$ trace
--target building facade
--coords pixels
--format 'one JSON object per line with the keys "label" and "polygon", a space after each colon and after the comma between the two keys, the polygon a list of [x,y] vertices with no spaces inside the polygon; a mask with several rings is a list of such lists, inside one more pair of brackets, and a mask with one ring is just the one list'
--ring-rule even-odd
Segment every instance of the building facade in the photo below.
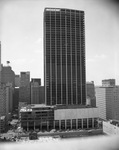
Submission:
{"label": "building facade", "polygon": [[104,87],[115,86],[116,84],[115,83],[115,79],[104,79],[106,80],[102,80],[102,86]]}
{"label": "building facade", "polygon": [[84,11],[73,10],[69,9],[51,8],[45,8],[44,13],[44,73],[45,97],[45,101],[47,105],[54,105],[58,104],[71,105],[85,105],[86,103],[86,95],[85,62],[85,34],[84,15]]}
{"label": "building facade", "polygon": [[9,119],[9,112],[10,114],[13,110],[13,89],[12,84],[9,83],[5,85],[1,85],[0,94],[0,115],[4,115],[6,117],[6,121],[10,120]]}
{"label": "building facade", "polygon": [[1,40],[0,43],[0,89],[1,87],[1,66],[2,68],[1,63]]}
{"label": "building facade", "polygon": [[38,83],[39,86],[41,86],[41,79],[39,78],[32,78],[31,81],[31,83]]}
{"label": "building facade", "polygon": [[5,131],[5,116],[0,116],[0,133],[4,133]]}
{"label": "building facade", "polygon": [[112,119],[116,119],[119,120],[119,110],[118,112],[119,108],[119,87],[115,86],[115,87],[110,86],[112,87],[96,87],[96,103],[99,110],[99,118],[106,120]]}
{"label": "building facade", "polygon": [[40,89],[41,83],[41,79],[32,79],[31,82],[31,93],[30,91],[31,97],[31,104],[40,104]]}
{"label": "building facade", "polygon": [[26,130],[39,130],[44,131],[42,130],[48,131],[53,129],[60,130],[64,130],[71,129],[69,130],[76,129],[86,129],[97,128],[98,126],[98,121],[97,123],[98,115],[98,109],[96,108],[88,107],[63,107],[59,108],[55,106],[37,105],[30,105],[32,106],[23,107],[21,108],[20,113],[20,117],[21,127]]}
{"label": "building facade", "polygon": [[86,90],[87,102],[86,100],[87,103],[85,104],[92,106],[92,107],[96,107],[96,103],[95,90],[95,86],[93,81],[91,82],[86,82]]}
{"label": "building facade", "polygon": [[6,115],[6,89],[5,85],[1,85],[0,90],[0,115]]}
{"label": "building facade", "polygon": [[19,87],[15,87],[13,95],[13,109],[14,111],[18,110],[19,102]]}
{"label": "building facade", "polygon": [[39,89],[39,96],[40,96],[39,100],[40,100],[39,104],[45,104],[45,97],[44,86],[40,86]]}
{"label": "building facade", "polygon": [[13,94],[14,90],[12,86],[12,84],[8,83],[6,85],[6,102],[7,106],[6,104],[6,110],[9,110],[5,113],[11,113],[13,110]]}
{"label": "building facade", "polygon": [[15,87],[20,87],[20,75],[15,75]]}
{"label": "building facade", "polygon": [[22,102],[26,102],[28,104],[32,103],[30,101],[30,72],[21,72],[20,75],[20,81],[19,96],[19,101]]}
{"label": "building facade", "polygon": [[11,67],[9,66],[2,66],[1,71],[1,83],[3,84],[12,83],[12,86],[15,87],[15,74]]}

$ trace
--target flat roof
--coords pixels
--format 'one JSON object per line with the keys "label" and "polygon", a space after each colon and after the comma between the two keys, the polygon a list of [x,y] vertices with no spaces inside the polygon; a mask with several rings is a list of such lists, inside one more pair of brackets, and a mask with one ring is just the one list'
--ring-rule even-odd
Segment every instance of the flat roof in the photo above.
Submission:
{"label": "flat roof", "polygon": [[21,107],[20,112],[30,112],[36,109],[43,108],[54,108],[55,110],[58,109],[72,109],[85,108],[96,108],[98,107],[94,107],[86,105],[67,105],[69,106],[63,105],[57,105],[51,106],[43,104],[33,104],[29,105]]}
{"label": "flat roof", "polygon": [[50,106],[43,104],[32,104],[30,105],[29,105],[21,107],[20,112],[31,112],[37,108],[50,108],[48,107],[53,108],[56,106]]}
{"label": "flat roof", "polygon": [[98,107],[94,107],[86,105],[67,105],[69,106],[63,105],[56,105],[55,109],[72,109],[85,108],[96,108]]}

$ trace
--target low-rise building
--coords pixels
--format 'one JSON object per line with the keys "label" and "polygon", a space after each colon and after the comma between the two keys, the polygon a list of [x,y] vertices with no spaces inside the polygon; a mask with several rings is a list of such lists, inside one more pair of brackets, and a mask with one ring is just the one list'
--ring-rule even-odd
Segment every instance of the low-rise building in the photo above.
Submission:
{"label": "low-rise building", "polygon": [[27,131],[32,129],[33,130],[37,129],[42,130],[49,130],[53,128],[54,114],[54,107],[52,106],[38,105],[40,104],[35,105],[31,104],[33,105],[27,105],[26,107],[22,107],[20,110],[20,117],[21,127],[26,130],[27,130]]}
{"label": "low-rise building", "polygon": [[21,127],[26,130],[30,130],[30,129],[34,130],[38,129],[39,130],[48,130],[48,131],[52,129],[60,130],[73,129],[79,129],[96,128],[98,125],[97,121],[98,117],[98,109],[93,107],[79,106],[55,106],[37,105],[28,105],[30,106],[22,107],[20,111],[20,115]]}
{"label": "low-rise building", "polygon": [[119,120],[112,120],[108,121],[103,121],[103,132],[109,135],[119,135]]}

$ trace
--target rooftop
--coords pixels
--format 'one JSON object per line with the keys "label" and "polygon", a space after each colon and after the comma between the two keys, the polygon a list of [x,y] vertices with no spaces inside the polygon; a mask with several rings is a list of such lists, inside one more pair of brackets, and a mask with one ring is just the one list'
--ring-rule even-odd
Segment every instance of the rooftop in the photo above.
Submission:
{"label": "rooftop", "polygon": [[[56,109],[72,109],[85,108],[94,108],[94,107],[87,105],[67,105],[69,106],[63,105],[56,105]],[[95,108],[96,108],[96,107],[95,106]]]}
{"label": "rooftop", "polygon": [[53,108],[55,107],[53,106],[48,106],[44,104],[32,104],[30,105],[26,105],[28,106],[21,107],[20,112],[30,112],[34,109],[35,111],[35,109],[44,108],[50,108],[48,107]]}

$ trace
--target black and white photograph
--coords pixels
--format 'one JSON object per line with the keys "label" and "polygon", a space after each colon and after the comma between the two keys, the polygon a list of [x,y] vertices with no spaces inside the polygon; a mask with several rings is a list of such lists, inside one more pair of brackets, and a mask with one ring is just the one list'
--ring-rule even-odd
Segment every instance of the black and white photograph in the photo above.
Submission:
{"label": "black and white photograph", "polygon": [[92,150],[119,150],[119,62],[119,0],[0,0],[0,150],[19,150],[23,149],[36,150]]}

